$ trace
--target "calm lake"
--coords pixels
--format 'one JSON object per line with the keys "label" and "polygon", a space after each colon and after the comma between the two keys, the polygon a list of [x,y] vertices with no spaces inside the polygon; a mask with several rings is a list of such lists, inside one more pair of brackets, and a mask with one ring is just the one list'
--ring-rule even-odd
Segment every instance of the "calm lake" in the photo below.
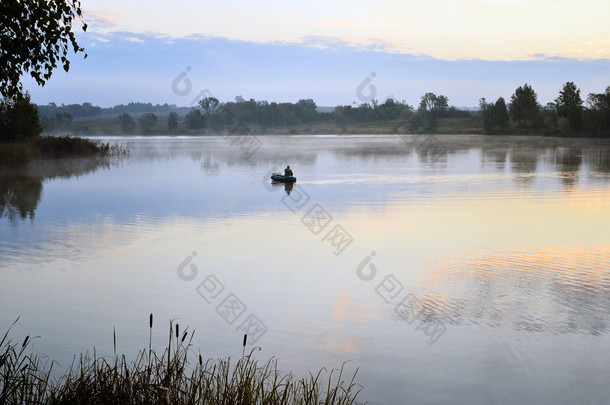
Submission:
{"label": "calm lake", "polygon": [[[438,136],[375,136],[146,137],[98,138],[130,149],[128,157],[104,159],[71,159],[37,162],[20,171],[0,171],[0,334],[20,315],[11,335],[19,342],[27,334],[38,336],[33,349],[68,367],[74,355],[95,348],[98,354],[112,355],[114,327],[118,351],[131,357],[148,345],[148,316],[154,312],[153,344],[159,351],[165,347],[170,319],[195,332],[194,348],[210,358],[241,356],[243,333],[249,333],[248,350],[259,346],[255,357],[263,361],[276,356],[280,370],[304,377],[308,371],[338,368],[345,362],[348,375],[359,369],[356,380],[364,387],[358,399],[375,404],[504,403],[540,404],[609,403],[610,386],[610,142],[530,137]],[[269,175],[290,165],[299,181],[293,186],[270,183]]]}

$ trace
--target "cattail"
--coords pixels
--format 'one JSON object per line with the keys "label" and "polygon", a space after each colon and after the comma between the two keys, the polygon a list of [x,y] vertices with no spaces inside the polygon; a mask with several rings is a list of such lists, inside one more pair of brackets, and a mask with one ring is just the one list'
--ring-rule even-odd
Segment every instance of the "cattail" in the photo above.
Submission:
{"label": "cattail", "polygon": [[178,340],[179,336],[179,324],[176,324],[176,337]]}
{"label": "cattail", "polygon": [[188,334],[188,333],[186,330],[183,334],[181,341],[182,344],[186,338]]}
{"label": "cattail", "polygon": [[203,361],[202,356],[203,355],[199,354],[199,363],[201,367],[203,363]]}
{"label": "cattail", "polygon": [[22,344],[22,348],[26,346],[28,342],[29,338],[29,334],[28,336],[26,336]]}
{"label": "cattail", "polygon": [[244,358],[245,354],[245,349],[247,342],[247,334],[244,334],[243,343],[242,355],[242,359]]}
{"label": "cattail", "polygon": [[153,326],[153,314],[151,312],[149,319],[149,323],[151,329]]}

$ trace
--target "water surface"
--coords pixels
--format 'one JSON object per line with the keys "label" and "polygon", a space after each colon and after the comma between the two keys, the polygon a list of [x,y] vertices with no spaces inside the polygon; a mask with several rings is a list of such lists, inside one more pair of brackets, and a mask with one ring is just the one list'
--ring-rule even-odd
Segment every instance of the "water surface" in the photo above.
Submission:
{"label": "water surface", "polygon": [[[169,318],[196,330],[194,345],[209,357],[240,356],[243,332],[250,334],[249,348],[260,347],[258,358],[278,357],[280,368],[300,376],[322,367],[335,368],[347,361],[348,372],[359,368],[357,380],[364,386],[360,399],[376,403],[606,403],[609,396],[610,235],[610,142],[530,137],[445,136],[427,137],[371,136],[260,136],[248,144],[231,137],[112,137],[103,140],[121,143],[131,151],[127,158],[47,160],[0,174],[0,325],[3,332],[20,315],[14,331],[17,341],[27,334],[40,336],[34,348],[67,367],[75,354],[96,348],[99,353],[112,354],[112,329],[116,327],[118,350],[132,355],[148,344],[148,313],[155,313],[154,344],[163,348]],[[269,174],[290,164],[299,180],[293,188],[269,183]]]}

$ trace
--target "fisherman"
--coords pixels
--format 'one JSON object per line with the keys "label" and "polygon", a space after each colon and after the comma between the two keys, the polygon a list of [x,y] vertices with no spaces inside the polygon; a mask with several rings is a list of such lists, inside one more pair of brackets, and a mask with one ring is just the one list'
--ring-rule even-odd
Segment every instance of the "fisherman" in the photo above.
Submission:
{"label": "fisherman", "polygon": [[291,171],[289,164],[284,171],[284,175],[287,176],[291,176],[292,178],[293,174],[292,169]]}

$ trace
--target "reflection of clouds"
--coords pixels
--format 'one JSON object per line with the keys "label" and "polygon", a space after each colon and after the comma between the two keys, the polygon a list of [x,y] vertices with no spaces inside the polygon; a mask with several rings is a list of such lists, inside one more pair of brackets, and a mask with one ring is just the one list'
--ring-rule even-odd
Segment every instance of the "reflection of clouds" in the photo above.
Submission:
{"label": "reflection of clouds", "polygon": [[327,331],[329,330],[321,330],[315,333],[316,338],[319,349],[325,352],[336,354],[357,353],[362,351],[361,343],[352,339],[345,339],[339,330]]}
{"label": "reflection of clouds", "polygon": [[315,332],[318,347],[321,350],[335,354],[340,353],[356,353],[362,351],[362,342],[347,338],[344,334],[344,325],[359,322],[365,318],[363,308],[358,305],[351,296],[350,291],[339,291],[335,299],[335,302],[332,309],[333,321],[331,328],[321,328]]}
{"label": "reflection of clouds", "polygon": [[350,296],[351,295],[349,291],[341,291],[336,298],[333,306],[333,310],[334,318],[336,322],[358,322],[364,319],[364,313],[363,308],[357,305]]}
{"label": "reflection of clouds", "polygon": [[442,258],[435,261],[427,275],[425,294],[421,297],[424,307],[424,314],[446,323],[465,324],[476,324],[483,323],[496,326],[508,323],[516,330],[532,332],[544,332],[556,334],[575,333],[598,335],[606,331],[610,322],[610,275],[606,273],[610,265],[610,246],[586,247],[573,246],[569,247],[553,246],[541,249],[526,247],[502,251],[475,250],[458,256]]}

